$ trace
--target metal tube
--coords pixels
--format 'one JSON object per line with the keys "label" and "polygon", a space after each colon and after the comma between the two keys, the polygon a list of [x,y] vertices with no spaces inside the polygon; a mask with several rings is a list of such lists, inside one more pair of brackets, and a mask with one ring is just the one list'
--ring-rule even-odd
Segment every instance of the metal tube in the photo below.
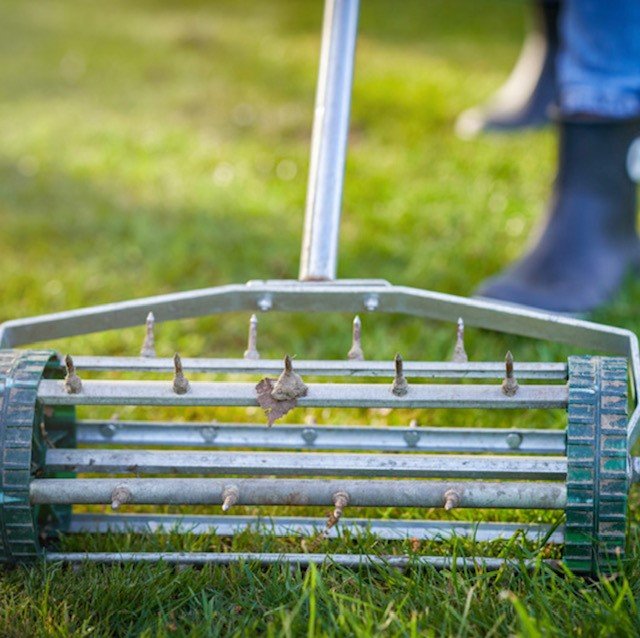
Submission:
{"label": "metal tube", "polygon": [[227,474],[289,476],[349,476],[482,479],[565,480],[568,463],[564,457],[425,455],[314,453],[245,452],[128,450],[116,449],[54,449],[46,451],[46,470],[52,472],[161,474]]}
{"label": "metal tube", "polygon": [[[404,375],[409,378],[428,378],[451,379],[457,378],[476,379],[489,378],[499,380],[504,376],[504,362],[470,362],[466,363],[444,362],[422,362],[404,361]],[[392,378],[394,374],[394,361],[320,360],[295,360],[295,369],[300,375]],[[282,360],[217,359],[205,358],[182,358],[183,370],[191,372],[265,375],[269,374],[276,375],[282,371]],[[119,357],[98,356],[74,356],[76,370],[117,371],[172,372],[174,368],[173,360],[168,358]],[[519,379],[553,380],[567,381],[567,363],[559,363],[515,362],[513,370]]]}
{"label": "metal tube", "polygon": [[566,487],[564,483],[544,482],[515,482],[358,480],[294,479],[180,478],[116,479],[35,479],[30,484],[30,499],[32,504],[110,504],[113,490],[118,487],[126,487],[130,493],[129,504],[221,505],[225,488],[235,486],[238,490],[238,505],[276,505],[333,506],[333,495],[340,490],[349,493],[351,507],[375,507],[384,506],[407,507],[442,507],[446,490],[455,490],[460,498],[458,508],[563,509],[566,503]]}
{"label": "metal tube", "polygon": [[[568,390],[566,385],[523,385],[515,396],[508,396],[503,393],[500,385],[413,385],[405,396],[395,396],[386,385],[376,384],[309,384],[307,396],[297,399],[298,407],[381,408],[489,408],[508,409],[525,408],[534,409],[567,407]],[[38,399],[47,405],[125,405],[258,406],[254,384],[197,382],[191,383],[189,391],[179,396],[174,392],[170,381],[84,381],[82,393],[70,394],[65,390],[63,381],[51,380],[42,380],[38,390]]]}
{"label": "metal tube", "polygon": [[314,117],[304,230],[299,279],[304,280],[333,280],[336,275],[337,250],[348,135],[359,4],[358,0],[326,0],[323,21],[322,40]]}
{"label": "metal tube", "polygon": [[[429,565],[436,569],[467,568],[479,568],[483,570],[496,570],[504,567],[532,569],[540,562],[534,559],[517,560],[513,559],[478,557],[402,556],[393,555],[385,556],[362,554],[330,554],[288,553],[284,554],[252,553],[204,553],[172,552],[122,553],[112,552],[72,553],[48,552],[43,556],[47,562],[89,562],[112,563],[137,562],[163,562],[171,564],[203,565],[207,564],[226,565],[239,562],[253,562],[264,566],[278,564],[285,564],[303,567],[313,564],[319,565],[326,564],[353,568],[378,566],[385,567],[402,568],[414,565]],[[541,562],[553,567],[557,566],[558,561],[546,559]]]}
{"label": "metal tube", "polygon": [[484,523],[480,522],[350,518],[341,518],[339,525],[326,530],[326,518],[302,517],[284,517],[179,515],[157,514],[128,514],[120,515],[73,513],[67,533],[166,533],[215,534],[219,536],[231,536],[247,531],[253,531],[276,536],[314,536],[321,532],[330,538],[336,538],[347,532],[358,535],[371,534],[386,540],[399,540],[416,538],[420,540],[448,540],[456,537],[473,539],[478,542],[487,542],[499,539],[510,539],[517,531],[528,540],[536,542],[544,540],[549,543],[559,544],[564,542],[564,528],[545,525],[518,523]]}
{"label": "metal tube", "polygon": [[566,452],[566,432],[558,430],[416,427],[412,428],[360,426],[326,426],[284,425],[265,428],[264,424],[250,424],[228,423],[221,424],[136,421],[76,421],[76,437],[78,445],[98,445],[102,444],[140,446],[195,447],[247,447],[272,449],[365,450],[423,452],[494,453],[554,454],[563,456]]}

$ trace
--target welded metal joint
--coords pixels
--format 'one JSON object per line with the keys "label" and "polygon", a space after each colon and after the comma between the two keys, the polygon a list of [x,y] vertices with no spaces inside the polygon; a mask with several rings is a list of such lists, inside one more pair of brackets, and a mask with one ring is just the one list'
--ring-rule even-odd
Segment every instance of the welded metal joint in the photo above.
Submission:
{"label": "welded metal joint", "polygon": [[444,492],[444,509],[447,511],[454,509],[460,505],[460,494],[455,490],[451,489]]}
{"label": "welded metal joint", "polygon": [[257,349],[257,336],[258,320],[256,315],[252,314],[250,318],[249,327],[247,347],[243,356],[245,360],[256,360],[260,359],[260,355]]}
{"label": "welded metal joint", "polygon": [[502,390],[505,395],[509,396],[513,396],[518,392],[519,386],[514,374],[514,362],[512,354],[509,350],[505,358],[505,368],[506,372],[505,377],[502,383]]}
{"label": "welded metal joint", "polygon": [[284,359],[284,370],[274,385],[271,395],[273,398],[279,401],[294,400],[306,396],[308,391],[308,388],[299,375],[292,369],[292,358],[287,354]]}
{"label": "welded metal joint", "polygon": [[236,505],[239,499],[239,489],[233,485],[226,487],[223,491],[222,497],[223,501],[222,506],[222,511],[225,512],[229,510],[232,506]]}
{"label": "welded metal joint", "polygon": [[114,488],[111,494],[111,506],[112,510],[118,510],[122,505],[127,503],[131,501],[132,496],[131,492],[128,487],[123,485],[119,485]]}
{"label": "welded metal joint", "polygon": [[146,319],[146,332],[142,347],[141,346],[140,357],[151,358],[156,357],[154,328],[155,324],[155,318],[153,312],[149,312]]}
{"label": "welded metal joint", "polygon": [[404,396],[408,393],[409,388],[408,383],[403,373],[403,361],[400,354],[396,354],[394,362],[395,364],[395,375],[391,390],[394,395],[399,397]]}
{"label": "welded metal joint", "polygon": [[465,350],[464,341],[464,320],[460,317],[457,322],[456,344],[454,350],[452,360],[457,363],[468,363],[468,356]]}
{"label": "welded metal joint", "polygon": [[174,358],[174,367],[173,390],[175,394],[183,395],[189,392],[190,388],[190,383],[185,377],[183,371],[181,359],[178,353],[175,353]]}
{"label": "welded metal joint", "polygon": [[352,342],[351,348],[347,355],[347,359],[350,360],[361,361],[365,359],[361,343],[361,319],[356,315],[353,321]]}
{"label": "welded metal joint", "polygon": [[69,394],[78,394],[82,392],[82,382],[80,378],[77,374],[73,360],[71,356],[67,354],[65,357],[66,375],[64,379],[64,385],[65,391]]}

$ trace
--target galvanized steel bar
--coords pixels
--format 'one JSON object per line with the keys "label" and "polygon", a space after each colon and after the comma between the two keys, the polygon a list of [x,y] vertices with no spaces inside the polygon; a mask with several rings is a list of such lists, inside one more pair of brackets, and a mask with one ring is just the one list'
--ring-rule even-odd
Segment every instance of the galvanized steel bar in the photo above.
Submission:
{"label": "galvanized steel bar", "polygon": [[99,514],[73,513],[67,533],[166,533],[215,534],[219,536],[231,536],[247,531],[251,531],[278,536],[314,536],[322,532],[327,538],[337,538],[347,532],[354,535],[371,534],[386,540],[416,539],[421,540],[448,540],[454,538],[469,538],[479,542],[487,542],[499,539],[509,539],[517,532],[529,541],[543,541],[556,544],[564,542],[564,528],[545,525],[518,523],[495,523],[398,519],[341,518],[339,525],[326,530],[326,518],[305,517],[215,516],[197,515],[193,516],[161,514]]}
{"label": "galvanized steel bar", "polygon": [[336,275],[340,218],[349,126],[349,116],[356,43],[359,0],[326,0],[323,21],[322,40],[314,117],[305,218],[299,278],[303,280],[334,280]]}
{"label": "galvanized steel bar", "polygon": [[315,453],[247,452],[130,450],[116,449],[54,449],[46,451],[46,469],[51,472],[159,474],[231,474],[287,476],[343,476],[441,478],[524,480],[563,480],[566,476],[567,462],[565,457],[426,455]]}
{"label": "galvanized steel bar", "polygon": [[94,552],[90,553],[70,552],[48,552],[43,556],[47,562],[88,562],[111,563],[142,562],[163,562],[171,564],[200,565],[225,565],[241,562],[257,563],[263,566],[283,564],[305,567],[311,564],[320,565],[337,565],[350,568],[365,567],[383,567],[402,568],[414,565],[428,565],[436,569],[466,568],[470,569],[495,570],[505,567],[531,569],[542,563],[557,567],[560,561],[528,559],[520,560],[513,559],[478,557],[402,556],[392,555],[386,556],[362,554],[258,553],[235,553],[229,552],[217,553],[157,552],[138,553],[128,552]]}
{"label": "galvanized steel bar", "polygon": [[341,491],[348,492],[350,506],[376,507],[383,506],[408,507],[443,507],[447,490],[454,490],[459,496],[459,508],[563,509],[566,502],[566,486],[559,482],[513,482],[386,480],[271,479],[206,478],[96,479],[34,479],[30,485],[30,500],[34,504],[111,504],[113,489],[124,486],[130,493],[129,504],[221,505],[224,491],[233,485],[238,491],[238,505],[277,505],[332,506],[335,493]]}
{"label": "galvanized steel bar", "polygon": [[[299,407],[380,408],[491,408],[505,409],[562,408],[567,406],[568,392],[566,385],[523,385],[514,396],[505,396],[500,385],[455,385],[433,384],[411,385],[408,393],[403,396],[395,396],[387,385],[377,384],[308,384],[308,394],[297,401]],[[192,382],[187,393],[179,395],[174,392],[170,382],[156,381],[83,381],[82,393],[72,394],[67,392],[62,381],[44,379],[39,386],[38,399],[48,405],[129,405],[258,406],[255,385],[248,383],[226,383]]]}
{"label": "galvanized steel bar", "polygon": [[[466,363],[444,362],[422,362],[404,361],[404,375],[409,378],[468,379],[503,379],[505,366],[503,362],[470,362]],[[393,378],[394,373],[394,361],[314,360],[295,360],[295,369],[301,375]],[[184,372],[271,375],[278,375],[282,370],[282,360],[219,359],[211,358],[181,358]],[[173,358],[128,357],[87,356],[74,356],[73,360],[77,370],[139,372],[173,372]],[[567,367],[565,363],[553,363],[515,362],[514,369],[516,377],[521,380],[550,380],[567,381]]]}
{"label": "galvanized steel bar", "polygon": [[274,426],[266,429],[263,424],[226,423],[222,424],[104,420],[76,421],[76,437],[78,445],[96,445],[105,444],[138,446],[195,447],[248,447],[274,449],[367,450],[420,452],[501,453],[549,454],[564,455],[566,451],[566,433],[559,430],[416,427],[404,428],[400,427],[293,425]]}

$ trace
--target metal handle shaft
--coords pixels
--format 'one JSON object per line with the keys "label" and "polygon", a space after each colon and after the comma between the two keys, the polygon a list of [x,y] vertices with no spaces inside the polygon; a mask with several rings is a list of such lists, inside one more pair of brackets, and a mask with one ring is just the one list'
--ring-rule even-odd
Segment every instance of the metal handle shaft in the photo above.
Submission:
{"label": "metal handle shaft", "polygon": [[349,123],[349,118],[357,28],[359,0],[327,0],[325,5],[320,62],[315,108],[304,229],[299,279],[304,281],[317,280],[334,280],[336,275],[337,251]]}

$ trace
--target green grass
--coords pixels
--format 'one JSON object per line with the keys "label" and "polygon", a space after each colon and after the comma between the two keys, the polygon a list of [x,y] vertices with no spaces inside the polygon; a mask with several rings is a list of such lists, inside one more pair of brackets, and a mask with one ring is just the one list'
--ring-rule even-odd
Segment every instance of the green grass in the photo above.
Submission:
{"label": "green grass", "polygon": [[[154,1],[95,3],[66,0],[6,0],[0,6],[0,264],[2,274],[0,320],[159,293],[266,278],[295,278],[297,272],[322,3],[303,0]],[[460,142],[452,133],[457,113],[489,95],[510,69],[522,38],[524,3],[504,0],[365,0],[362,10],[339,266],[340,277],[387,279],[395,283],[465,295],[521,252],[542,211],[553,173],[554,139],[551,130]],[[438,572],[422,567],[349,570],[329,566],[304,572],[278,565],[265,570],[252,565],[179,570],[164,566],[21,567],[0,572],[0,636],[328,635],[459,636],[549,635],[634,636],[640,633],[638,609],[640,562],[634,530],[629,561],[615,577],[589,582],[539,566],[531,574],[515,570]],[[263,316],[260,346],[263,356],[343,357],[349,346],[350,316]],[[411,319],[370,315],[364,321],[364,346],[369,358],[447,359],[452,352],[454,327]],[[161,355],[238,356],[244,348],[247,316],[230,315],[159,326],[156,344]],[[558,413],[498,415],[474,412],[360,410],[350,414],[316,411],[319,422],[408,423],[473,425],[561,427]],[[65,547],[232,549],[258,551],[300,550],[300,541],[243,534],[234,539],[198,537],[66,539]],[[468,542],[414,547],[346,536],[320,545],[320,551],[422,552],[532,556],[536,548],[518,540],[479,548]],[[496,360],[509,348],[519,360],[563,360],[570,351],[566,347],[468,329],[468,352],[474,360]],[[53,342],[62,352],[134,354],[141,344],[142,328]],[[639,331],[634,304],[640,296],[639,282],[629,281],[618,300],[593,318]],[[189,410],[182,418],[255,419],[251,411]],[[486,512],[487,519],[554,520],[547,514]],[[442,512],[401,512],[388,509],[377,515],[442,517]],[[637,494],[632,494],[632,520],[637,523]],[[123,409],[122,418],[139,414]]]}

